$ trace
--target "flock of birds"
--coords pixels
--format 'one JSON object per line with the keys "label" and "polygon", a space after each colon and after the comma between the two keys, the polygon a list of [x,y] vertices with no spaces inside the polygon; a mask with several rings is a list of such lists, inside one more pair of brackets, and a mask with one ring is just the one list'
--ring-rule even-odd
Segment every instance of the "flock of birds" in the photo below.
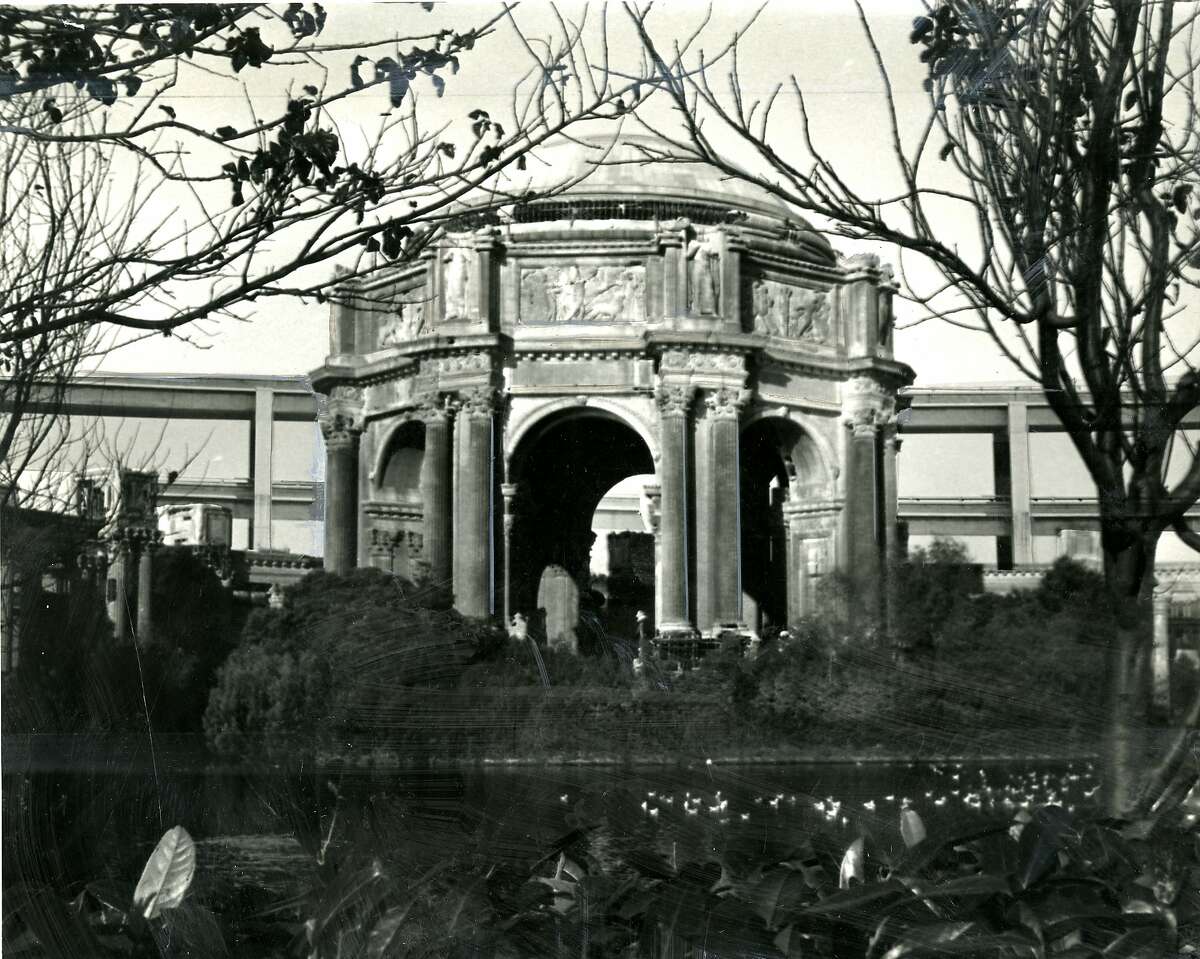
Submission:
{"label": "flock of birds", "polygon": [[[846,828],[864,818],[887,818],[907,808],[926,813],[953,807],[983,813],[1014,813],[1037,805],[1058,804],[1070,812],[1087,807],[1096,797],[1099,787],[1093,762],[1070,763],[1053,769],[988,768],[958,762],[908,765],[917,774],[903,777],[913,796],[896,791],[881,795],[836,798],[801,792],[764,792],[754,789],[742,790],[752,809],[730,809],[730,798],[719,789],[712,793],[685,791],[681,795],[660,790],[647,790],[639,806],[648,819],[658,819],[664,810],[692,817],[711,817],[719,826],[796,809],[803,813],[806,809],[830,824]],[[561,794],[560,803],[570,803],[570,794]]]}

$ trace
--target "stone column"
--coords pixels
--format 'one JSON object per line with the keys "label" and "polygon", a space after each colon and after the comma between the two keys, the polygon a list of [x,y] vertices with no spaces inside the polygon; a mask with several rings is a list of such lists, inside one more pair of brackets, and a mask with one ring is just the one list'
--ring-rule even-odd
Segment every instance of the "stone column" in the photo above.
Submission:
{"label": "stone column", "polygon": [[663,606],[662,599],[662,585],[663,581],[662,562],[661,518],[661,486],[657,483],[644,484],[641,506],[641,511],[644,530],[653,536],[654,550],[654,611],[656,629]]}
{"label": "stone column", "polygon": [[1034,560],[1031,503],[1031,471],[1027,405],[1023,402],[1010,402],[1008,406],[1007,426],[1009,457],[1009,480],[1011,488],[1012,554],[1013,563],[1018,566],[1032,564]]}
{"label": "stone column", "polygon": [[359,445],[362,428],[361,407],[354,402],[359,393],[339,386],[320,421],[326,447],[326,499],[324,568],[328,573],[345,574],[356,566],[359,501]]}
{"label": "stone column", "polygon": [[1160,722],[1169,722],[1171,715],[1171,658],[1169,622],[1170,618],[1170,591],[1157,585],[1153,592],[1153,637],[1151,661],[1152,689],[1151,709],[1153,719]]}
{"label": "stone column", "polygon": [[656,398],[660,409],[660,476],[661,498],[660,531],[662,547],[662,605],[657,617],[659,633],[694,631],[689,616],[688,569],[689,550],[687,520],[687,443],[690,420],[689,412],[694,393],[692,387],[660,387]]}
{"label": "stone column", "polygon": [[153,642],[153,558],[158,546],[156,533],[148,531],[149,535],[141,544],[138,561],[137,624],[136,638],[139,648],[146,648]]}
{"label": "stone column", "polygon": [[698,616],[698,626],[705,631],[722,624],[740,622],[740,540],[739,517],[740,501],[738,468],[740,412],[750,395],[746,390],[723,388],[708,392],[705,397],[707,409],[707,441],[703,448],[708,460],[703,487],[698,482],[697,525],[705,531],[706,549],[698,554],[698,589],[697,610],[703,609],[709,618]]}
{"label": "stone column", "polygon": [[456,483],[453,516],[453,587],[456,607],[462,615],[482,618],[492,614],[492,441],[494,394],[490,388],[480,388],[464,394],[458,414],[455,448],[457,459],[455,470]]}
{"label": "stone column", "polygon": [[785,539],[786,575],[786,618],[788,627],[796,627],[806,610],[807,569],[808,559],[805,541],[802,537],[801,523],[797,511],[797,504],[785,502],[783,507]]}
{"label": "stone column", "polygon": [[509,627],[512,621],[512,599],[511,595],[512,579],[511,550],[513,529],[515,521],[514,503],[518,490],[517,484],[507,483],[501,485],[504,512],[503,519],[503,610],[505,629]]}
{"label": "stone column", "polygon": [[108,599],[109,617],[113,624],[114,638],[119,642],[124,642],[128,637],[129,620],[128,613],[128,566],[130,558],[129,545],[122,540],[113,540],[110,549]]}
{"label": "stone column", "polygon": [[874,618],[879,612],[881,565],[881,520],[878,458],[879,446],[877,415],[873,409],[858,410],[848,424],[850,435],[848,439],[846,490],[847,513],[846,520],[847,570],[855,581],[858,594],[856,608],[864,615]]}
{"label": "stone column", "polygon": [[452,493],[451,410],[443,403],[431,401],[420,408],[425,427],[425,443],[420,482],[424,507],[423,522],[423,540],[424,560],[427,565],[430,582],[441,588],[449,587],[452,575],[451,557],[452,551]]}

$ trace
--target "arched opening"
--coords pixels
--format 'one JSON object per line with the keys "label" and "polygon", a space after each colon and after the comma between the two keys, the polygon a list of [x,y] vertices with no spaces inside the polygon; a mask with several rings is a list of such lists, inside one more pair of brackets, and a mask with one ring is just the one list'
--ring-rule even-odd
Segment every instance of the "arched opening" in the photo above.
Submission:
{"label": "arched opening", "polygon": [[425,444],[425,433],[424,424],[418,421],[402,423],[388,439],[376,478],[376,488],[377,498],[390,502],[421,503],[420,483]]}
{"label": "arched opening", "polygon": [[[597,409],[566,410],[545,420],[521,439],[510,461],[509,478],[516,486],[510,544],[510,571],[511,609],[527,617],[533,635],[544,635],[550,643],[586,652],[602,647],[614,637],[632,640],[634,625],[612,618],[628,612],[629,596],[621,595],[610,611],[605,580],[593,589],[594,566],[611,570],[612,554],[604,555],[610,541],[595,549],[597,538],[610,532],[597,527],[599,505],[611,493],[625,495],[620,481],[654,472],[651,452],[636,431],[612,414]],[[610,497],[600,519],[622,504]],[[646,592],[644,563],[636,586]],[[653,597],[652,571],[647,593]],[[636,512],[626,522],[638,519]]]}
{"label": "arched opening", "polygon": [[423,501],[421,484],[425,449],[425,425],[417,420],[401,424],[386,438],[373,479],[371,501],[364,507],[368,518],[368,548],[370,564],[414,581],[424,578],[422,562],[423,538]]}
{"label": "arched opening", "polygon": [[[796,616],[798,605],[794,591],[802,588],[798,583],[804,571],[788,567],[807,560],[789,545],[784,512],[784,502],[803,504],[814,500],[826,491],[825,471],[815,442],[799,425],[782,417],[766,417],[752,422],[740,434],[741,573],[743,598],[743,617],[750,627],[765,636],[784,627]],[[789,582],[794,594],[789,596]]]}

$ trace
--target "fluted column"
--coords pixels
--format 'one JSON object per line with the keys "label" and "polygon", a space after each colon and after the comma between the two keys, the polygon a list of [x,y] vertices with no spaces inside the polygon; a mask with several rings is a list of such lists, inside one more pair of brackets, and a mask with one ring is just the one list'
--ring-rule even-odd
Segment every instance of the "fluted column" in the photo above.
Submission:
{"label": "fluted column", "polygon": [[805,541],[803,537],[800,520],[796,513],[795,505],[789,502],[784,504],[783,512],[784,518],[786,565],[786,620],[788,626],[795,627],[804,616],[807,610],[808,574],[808,554]]}
{"label": "fluted column", "polygon": [[147,531],[150,535],[141,543],[138,561],[137,626],[136,638],[139,647],[146,648],[153,642],[153,558],[157,548],[157,531]]}
{"label": "fluted column", "polygon": [[696,535],[697,565],[696,604],[697,626],[706,633],[721,625],[740,622],[740,543],[739,512],[740,506],[738,453],[740,412],[749,396],[748,390],[721,388],[708,391],[704,398],[707,411],[697,438],[696,463]]}
{"label": "fluted column", "polygon": [[444,403],[432,401],[422,407],[421,411],[425,426],[425,443],[421,477],[421,488],[424,507],[423,520],[423,552],[430,582],[440,587],[448,587],[451,581],[452,527],[451,427],[452,413]]}
{"label": "fluted column", "polygon": [[359,502],[359,445],[362,429],[361,406],[355,403],[357,392],[335,387],[335,393],[320,423],[326,446],[326,498],[324,567],[327,572],[345,574],[355,567],[357,560],[357,539]]}
{"label": "fluted column", "polygon": [[690,423],[689,411],[694,391],[689,387],[661,387],[657,395],[660,414],[660,472],[661,502],[660,525],[662,581],[661,597],[662,607],[658,612],[658,629],[660,633],[689,631],[693,628],[689,618],[687,499],[687,441]]}
{"label": "fluted column", "polygon": [[714,609],[717,625],[741,622],[740,598],[741,588],[740,563],[741,559],[739,430],[740,414],[750,396],[749,391],[738,389],[722,389],[707,396],[711,425],[711,449],[714,467],[711,476],[713,486],[714,570]]}
{"label": "fluted column", "polygon": [[453,587],[456,607],[464,616],[486,617],[492,614],[492,436],[495,393],[488,387],[464,393],[458,415],[455,448],[456,455],[453,524]]}
{"label": "fluted column", "polygon": [[848,440],[846,492],[847,508],[846,524],[847,568],[859,589],[855,609],[869,617],[876,617],[881,611],[879,605],[880,595],[882,519],[878,461],[879,445],[877,414],[872,410],[860,410],[847,425],[850,432]]}

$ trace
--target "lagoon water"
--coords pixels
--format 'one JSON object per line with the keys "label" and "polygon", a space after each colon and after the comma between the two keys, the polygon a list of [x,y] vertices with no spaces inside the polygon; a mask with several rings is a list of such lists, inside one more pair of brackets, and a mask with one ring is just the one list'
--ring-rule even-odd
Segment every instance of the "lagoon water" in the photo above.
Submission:
{"label": "lagoon water", "polygon": [[49,871],[78,882],[101,882],[132,890],[145,859],[165,829],[182,824],[198,842],[197,895],[209,901],[230,929],[272,912],[275,905],[302,894],[315,876],[315,856],[352,846],[368,849],[388,869],[415,876],[428,865],[455,855],[485,856],[493,861],[534,865],[548,847],[573,830],[584,830],[591,861],[615,869],[635,850],[671,864],[719,858],[735,844],[780,849],[805,841],[836,854],[862,833],[885,845],[898,842],[901,805],[916,809],[931,830],[995,815],[1010,816],[1023,805],[1052,801],[1081,811],[1089,806],[1097,784],[1089,762],[835,763],[757,766],[700,763],[676,767],[487,767],[339,772],[303,769],[251,774],[211,768],[199,771],[161,760],[147,769],[5,770],[5,879],[35,879]]}

